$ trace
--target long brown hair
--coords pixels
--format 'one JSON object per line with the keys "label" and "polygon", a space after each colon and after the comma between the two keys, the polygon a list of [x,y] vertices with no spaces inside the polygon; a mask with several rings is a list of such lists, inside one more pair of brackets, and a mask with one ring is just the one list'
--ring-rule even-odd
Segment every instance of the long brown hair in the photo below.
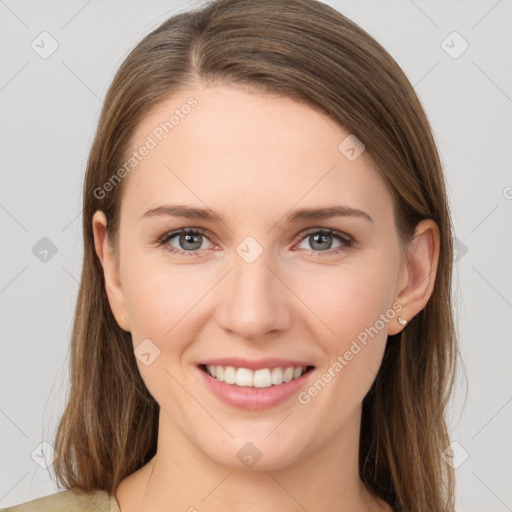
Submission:
{"label": "long brown hair", "polygon": [[147,463],[156,453],[159,406],[146,388],[137,367],[130,334],[120,329],[111,311],[105,290],[103,272],[94,249],[92,215],[102,209],[108,220],[108,233],[116,248],[120,205],[127,177],[106,193],[103,187],[127,161],[135,131],[145,116],[172,94],[196,82],[234,84],[295,99],[322,111],[361,140],[378,165],[393,197],[396,227],[403,248],[410,242],[419,221],[430,218],[439,225],[441,247],[434,290],[429,301],[401,333],[389,337],[380,371],[363,403],[359,458],[360,477],[370,491],[387,501],[396,510],[411,512],[440,512],[454,509],[454,472],[441,456],[450,443],[445,414],[453,387],[458,353],[451,292],[453,256],[453,235],[442,167],[428,121],[413,87],[392,57],[364,30],[332,8],[314,0],[220,0],[171,17],[143,39],[126,58],[108,90],[89,158],[84,183],[83,212],[84,259],[71,343],[71,390],[56,436],[55,446],[59,456],[53,465],[57,478],[65,487],[114,492],[121,480]]}

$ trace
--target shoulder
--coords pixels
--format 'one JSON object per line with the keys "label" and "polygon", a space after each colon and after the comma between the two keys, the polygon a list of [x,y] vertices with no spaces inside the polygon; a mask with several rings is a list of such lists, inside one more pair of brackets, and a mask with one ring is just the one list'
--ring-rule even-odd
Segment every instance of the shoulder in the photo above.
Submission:
{"label": "shoulder", "polygon": [[114,496],[109,495],[106,491],[98,490],[89,493],[76,489],[71,489],[58,492],[54,494],[42,497],[8,508],[0,509],[0,512],[120,512],[117,502]]}

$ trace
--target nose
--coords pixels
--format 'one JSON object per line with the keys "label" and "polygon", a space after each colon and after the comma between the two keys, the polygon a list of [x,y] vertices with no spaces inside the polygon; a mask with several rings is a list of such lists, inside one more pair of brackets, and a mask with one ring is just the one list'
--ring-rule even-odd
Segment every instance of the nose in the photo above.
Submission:
{"label": "nose", "polygon": [[264,251],[252,264],[246,261],[235,252],[233,259],[233,268],[226,276],[222,288],[222,297],[219,301],[217,312],[218,324],[227,332],[248,340],[257,342],[266,340],[289,328],[291,323],[291,312],[288,302],[290,298],[290,291],[284,283],[286,279],[274,270],[272,263]]}

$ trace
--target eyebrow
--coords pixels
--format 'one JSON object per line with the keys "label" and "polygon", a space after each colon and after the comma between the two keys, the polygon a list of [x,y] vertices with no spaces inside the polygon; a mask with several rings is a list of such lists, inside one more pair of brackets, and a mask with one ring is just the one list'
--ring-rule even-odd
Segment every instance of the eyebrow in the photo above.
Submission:
{"label": "eyebrow", "polygon": [[[289,223],[297,223],[302,221],[319,220],[335,217],[359,217],[373,223],[374,221],[369,214],[361,210],[342,205],[316,208],[305,208],[294,210],[286,216],[285,221]],[[184,205],[164,205],[150,209],[141,216],[141,219],[145,218],[163,216],[169,216],[197,220],[222,223],[222,218],[216,213],[209,209],[197,208]]]}

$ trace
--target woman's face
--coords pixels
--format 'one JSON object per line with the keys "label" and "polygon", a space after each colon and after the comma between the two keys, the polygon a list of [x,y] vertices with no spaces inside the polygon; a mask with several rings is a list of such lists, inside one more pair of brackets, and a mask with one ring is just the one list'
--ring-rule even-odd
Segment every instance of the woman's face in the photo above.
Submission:
{"label": "woman's face", "polygon": [[[358,431],[362,401],[379,371],[388,334],[399,332],[397,296],[407,282],[407,271],[402,262],[393,214],[393,201],[369,154],[346,131],[315,110],[290,99],[252,93],[232,86],[212,86],[187,89],[165,102],[139,126],[133,146],[138,162],[129,173],[121,205],[118,267],[105,266],[110,304],[120,325],[131,332],[139,369],[148,389],[161,407],[161,425],[218,463],[239,467],[280,468]],[[360,210],[353,214],[325,216],[311,212],[331,208]],[[227,384],[207,374],[204,365],[215,366],[214,375],[224,374]],[[287,368],[309,368],[300,378],[282,382],[301,373]],[[176,207],[189,210],[191,216],[179,215]],[[103,212],[97,212],[94,222],[99,227]],[[165,235],[185,228],[190,234]]]}

